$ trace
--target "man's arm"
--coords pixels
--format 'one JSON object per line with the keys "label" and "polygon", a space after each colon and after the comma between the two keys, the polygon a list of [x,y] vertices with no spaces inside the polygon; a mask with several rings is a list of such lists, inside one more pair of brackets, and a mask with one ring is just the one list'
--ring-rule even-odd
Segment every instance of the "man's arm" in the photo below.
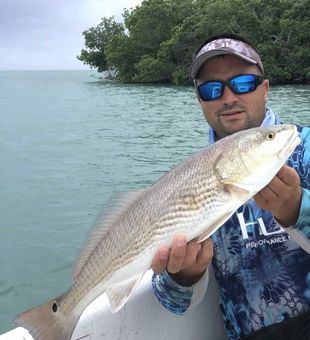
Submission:
{"label": "man's arm", "polygon": [[310,254],[310,190],[302,188],[302,195],[300,211],[299,217],[296,224],[286,229],[289,234],[304,250]]}

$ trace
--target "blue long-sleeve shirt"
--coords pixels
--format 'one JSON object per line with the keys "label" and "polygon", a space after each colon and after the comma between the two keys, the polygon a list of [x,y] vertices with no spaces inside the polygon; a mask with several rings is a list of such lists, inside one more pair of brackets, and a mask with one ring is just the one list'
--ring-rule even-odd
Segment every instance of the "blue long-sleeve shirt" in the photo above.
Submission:
{"label": "blue long-sleeve shirt", "polygon": [[[302,141],[296,148],[287,163],[297,171],[301,179],[302,197],[300,212],[297,224],[284,230],[275,220],[270,212],[259,208],[253,198],[237,210],[234,215],[220,228],[211,236],[214,246],[214,255],[212,264],[219,289],[220,305],[223,315],[225,327],[230,340],[234,340],[252,333],[258,329],[310,310],[310,156],[310,127],[298,127]],[[160,275],[153,274],[153,291],[161,303],[169,310],[177,314],[183,314],[190,306],[193,293],[193,287],[183,287],[177,284],[168,274],[164,273]],[[263,125],[276,124],[280,123],[277,117],[268,109]]]}

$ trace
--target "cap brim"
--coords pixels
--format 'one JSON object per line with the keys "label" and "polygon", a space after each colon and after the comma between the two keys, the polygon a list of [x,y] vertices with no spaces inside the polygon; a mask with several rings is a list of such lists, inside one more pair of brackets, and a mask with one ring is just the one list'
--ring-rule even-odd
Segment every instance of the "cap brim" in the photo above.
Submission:
{"label": "cap brim", "polygon": [[199,71],[203,64],[208,60],[216,56],[223,55],[227,54],[234,55],[252,64],[258,65],[257,61],[252,58],[245,56],[240,53],[234,51],[223,49],[215,49],[207,52],[198,57],[193,63],[191,67],[190,74],[191,79],[196,79]]}

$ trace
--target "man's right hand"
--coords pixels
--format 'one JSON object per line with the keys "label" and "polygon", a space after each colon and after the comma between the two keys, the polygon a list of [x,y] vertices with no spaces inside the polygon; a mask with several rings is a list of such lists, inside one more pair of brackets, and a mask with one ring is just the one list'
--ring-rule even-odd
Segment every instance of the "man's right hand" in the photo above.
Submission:
{"label": "man's right hand", "polygon": [[211,239],[206,239],[204,242],[198,243],[196,239],[192,240],[188,244],[185,236],[180,234],[176,236],[172,245],[171,249],[164,246],[158,249],[153,259],[152,268],[155,273],[161,273],[166,270],[176,282],[183,286],[190,286],[198,282],[204,273],[213,256],[213,244]]}

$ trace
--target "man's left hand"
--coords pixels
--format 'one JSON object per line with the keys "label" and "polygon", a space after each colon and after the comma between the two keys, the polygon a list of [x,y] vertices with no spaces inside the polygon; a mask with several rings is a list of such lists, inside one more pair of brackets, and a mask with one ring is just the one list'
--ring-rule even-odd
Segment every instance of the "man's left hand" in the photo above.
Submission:
{"label": "man's left hand", "polygon": [[296,171],[291,167],[284,165],[270,183],[260,191],[253,197],[260,208],[271,211],[273,215],[282,226],[287,227],[296,223],[298,219],[300,208],[302,192],[300,184],[300,178]]}

